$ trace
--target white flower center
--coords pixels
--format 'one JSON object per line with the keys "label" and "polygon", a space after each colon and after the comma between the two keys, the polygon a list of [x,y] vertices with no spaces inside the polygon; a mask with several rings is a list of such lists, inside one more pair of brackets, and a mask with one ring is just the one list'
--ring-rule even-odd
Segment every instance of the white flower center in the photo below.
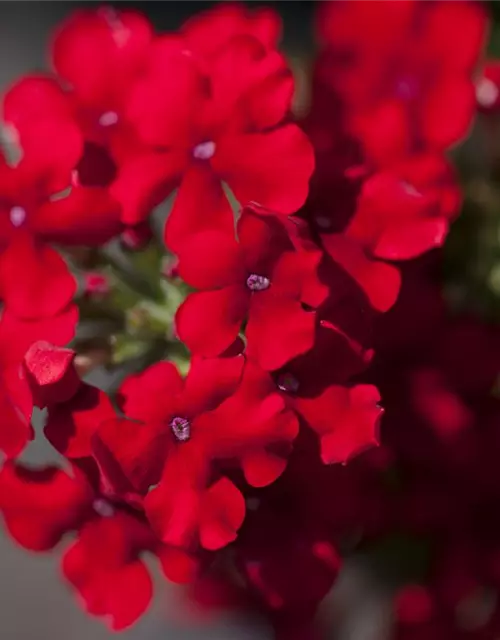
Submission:
{"label": "white flower center", "polygon": [[483,77],[479,81],[476,86],[476,97],[477,101],[481,106],[486,107],[490,107],[494,105],[497,100],[499,96],[499,90],[495,83],[491,80]]}
{"label": "white flower center", "polygon": [[9,215],[11,223],[15,227],[19,227],[25,222],[26,218],[26,211],[23,207],[17,206],[11,208]]}
{"label": "white flower center", "polygon": [[93,501],[93,507],[96,513],[102,517],[108,518],[114,515],[115,511],[112,505],[106,500],[102,498],[99,498]]}
{"label": "white flower center", "polygon": [[179,442],[184,442],[190,439],[191,433],[191,427],[190,423],[187,419],[180,417],[174,417],[171,422],[170,426],[175,437]]}
{"label": "white flower center", "polygon": [[112,126],[118,122],[118,114],[114,111],[110,111],[103,113],[100,117],[98,121],[101,126],[106,127]]}
{"label": "white flower center", "polygon": [[406,181],[402,180],[400,183],[400,185],[404,192],[408,195],[416,197],[421,197],[422,193],[418,190],[410,183]]}
{"label": "white flower center", "polygon": [[211,141],[207,141],[199,144],[194,147],[193,152],[193,157],[200,160],[208,160],[212,158],[216,150],[216,146],[215,142]]}
{"label": "white flower center", "polygon": [[247,279],[246,283],[248,288],[252,291],[262,291],[267,289],[270,285],[270,281],[267,277],[256,274],[251,274]]}

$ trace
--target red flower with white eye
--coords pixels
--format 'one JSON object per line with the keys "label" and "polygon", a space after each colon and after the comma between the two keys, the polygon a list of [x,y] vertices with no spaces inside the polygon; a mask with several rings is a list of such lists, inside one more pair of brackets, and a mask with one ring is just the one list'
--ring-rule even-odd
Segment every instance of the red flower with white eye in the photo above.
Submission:
{"label": "red flower with white eye", "polygon": [[333,200],[329,210],[319,212],[327,223],[322,230],[313,212],[311,220],[317,227],[324,247],[331,257],[346,270],[364,291],[374,308],[380,311],[387,311],[394,303],[399,292],[401,278],[396,267],[379,261],[401,261],[415,258],[432,249],[443,245],[451,223],[459,213],[461,202],[460,191],[451,167],[442,155],[430,154],[410,156],[367,177],[359,191],[352,214],[340,234],[335,227],[335,204]]}
{"label": "red flower with white eye", "polygon": [[73,467],[71,475],[56,466],[33,468],[12,462],[4,465],[0,472],[0,509],[8,531],[16,543],[32,551],[46,551],[55,547],[66,534],[73,532],[77,538],[64,552],[62,559],[62,574],[75,590],[88,613],[98,616],[105,616],[112,630],[121,630],[135,623],[148,607],[152,597],[152,581],[148,571],[140,556],[143,551],[154,553],[158,558],[167,577],[180,583],[191,578],[196,567],[196,559],[182,551],[165,546],[154,536],[142,515],[121,503],[112,500],[95,486],[93,470],[87,477],[79,468]]}
{"label": "red flower with white eye", "polygon": [[[146,72],[131,94],[127,114],[139,137],[150,148],[121,166],[120,175],[112,190],[124,208],[124,220],[132,225],[146,218],[153,206],[165,198],[176,186],[180,187],[166,227],[166,244],[172,251],[178,252],[185,236],[201,228],[219,226],[220,201],[225,199],[222,182],[228,185],[239,202],[255,201],[268,208],[284,214],[292,213],[302,205],[307,195],[309,179],[314,167],[313,151],[307,138],[295,124],[282,124],[290,110],[294,81],[282,56],[275,51],[268,51],[259,40],[248,35],[241,35],[231,39],[212,56],[209,70],[202,69],[182,37],[159,37],[152,47]],[[224,221],[231,225],[230,210]]]}
{"label": "red flower with white eye", "polygon": [[61,123],[66,119],[76,124],[82,133],[85,143],[78,168],[80,182],[88,186],[107,186],[116,176],[118,159],[135,151],[137,144],[124,118],[124,109],[129,91],[140,73],[153,37],[152,27],[145,17],[134,11],[117,11],[111,8],[76,10],[59,26],[52,40],[50,54],[56,77],[41,74],[25,76],[8,91],[4,105],[4,117],[19,133],[22,144],[37,134],[33,124],[42,121],[53,121]]}
{"label": "red flower with white eye", "polygon": [[323,75],[331,84],[345,103],[349,128],[360,138],[370,159],[382,165],[415,149],[442,151],[462,138],[467,132],[475,112],[475,94],[472,75],[484,45],[487,27],[487,15],[480,3],[439,1],[422,3],[414,0],[392,3],[353,2],[347,1],[322,4],[318,17],[318,27],[325,45],[329,63],[323,66]]}
{"label": "red flower with white eye", "polygon": [[298,429],[296,418],[286,410],[284,401],[267,378],[263,378],[258,370],[248,364],[242,381],[244,357],[239,356],[210,360],[194,360],[184,381],[171,363],[162,362],[152,366],[141,375],[132,377],[124,383],[120,393],[123,409],[128,419],[111,421],[101,424],[93,443],[94,454],[108,482],[120,494],[143,496],[146,514],[155,530],[164,542],[174,546],[190,549],[200,542],[202,547],[215,550],[226,545],[235,538],[244,518],[245,508],[243,496],[233,483],[213,467],[214,460],[239,461],[248,481],[256,486],[268,485],[282,472],[286,464],[286,455]]}
{"label": "red flower with white eye", "polygon": [[237,224],[237,241],[234,235],[215,230],[196,234],[185,242],[179,256],[178,273],[186,282],[201,291],[189,295],[176,314],[176,327],[178,335],[195,355],[217,356],[232,344],[246,319],[247,354],[264,368],[270,370],[279,368],[292,358],[307,351],[314,345],[315,313],[305,310],[303,304],[313,302],[316,306],[322,299],[311,300],[318,294],[321,298],[325,296],[317,281],[316,272],[321,256],[320,251],[297,247],[278,218],[257,215],[250,209],[245,209]]}

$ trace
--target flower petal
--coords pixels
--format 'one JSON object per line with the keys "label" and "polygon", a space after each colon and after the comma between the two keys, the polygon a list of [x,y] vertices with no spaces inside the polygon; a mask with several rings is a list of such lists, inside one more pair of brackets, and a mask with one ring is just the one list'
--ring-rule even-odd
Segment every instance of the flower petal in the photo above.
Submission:
{"label": "flower petal", "polygon": [[376,261],[371,261],[364,253],[361,247],[354,241],[338,234],[322,235],[323,245],[331,257],[355,280],[365,293],[373,307],[379,311],[386,312],[395,302],[399,292],[401,281],[400,273],[396,267]]}
{"label": "flower petal", "polygon": [[476,107],[476,102],[474,85],[468,78],[459,76],[447,76],[442,78],[426,96],[421,106],[421,119],[420,126],[422,138],[429,146],[439,149],[445,149],[465,137],[472,123]]}
{"label": "flower petal", "polygon": [[61,256],[49,246],[38,244],[29,236],[19,235],[9,246],[0,258],[0,286],[5,304],[8,310],[22,319],[37,319],[56,315],[69,305],[76,292],[76,282]]}
{"label": "flower petal", "polygon": [[32,393],[34,404],[42,408],[58,403],[69,401],[75,395],[81,384],[74,366],[74,359],[76,354],[73,350],[57,347],[44,341],[38,341],[31,346],[24,357],[24,369],[28,383]]}
{"label": "flower petal", "polygon": [[129,225],[135,225],[148,219],[154,207],[161,203],[171,193],[178,183],[185,164],[185,159],[183,155],[169,152],[143,154],[139,153],[128,159],[121,165],[118,176],[110,188],[110,193],[120,204],[122,208],[122,221]]}
{"label": "flower petal", "polygon": [[183,398],[183,402],[189,410],[189,415],[195,416],[204,412],[213,410],[223,401],[234,393],[238,387],[242,377],[245,360],[242,354],[235,357],[205,358],[193,358],[185,383],[185,388]]}
{"label": "flower petal", "polygon": [[304,203],[308,195],[309,181],[314,169],[314,153],[308,138],[296,125],[290,124],[266,133],[231,135],[220,140],[211,163],[214,169],[229,185],[238,201],[243,205],[253,201],[280,214],[291,214],[298,210]]}
{"label": "flower petal", "polygon": [[257,361],[264,370],[275,370],[280,368],[293,358],[309,350],[314,343],[316,317],[315,313],[304,311],[299,301],[283,296],[275,295],[270,291],[257,293],[252,300],[246,332],[248,356]]}
{"label": "flower petal", "polygon": [[172,436],[168,424],[162,423],[139,423],[124,419],[112,419],[100,423],[92,439],[93,452],[101,470],[114,487],[127,487],[127,492],[132,491],[141,494],[145,494],[150,486],[157,484],[160,479],[169,445],[172,441]]}
{"label": "flower petal", "polygon": [[184,387],[184,383],[176,367],[172,362],[161,361],[152,365],[139,374],[128,376],[121,386],[119,392],[119,399],[120,407],[127,417],[144,422],[161,422],[168,419],[175,405],[177,396],[181,393]]}
{"label": "flower petal", "polygon": [[33,218],[33,223],[36,233],[48,241],[68,245],[82,245],[99,246],[107,242],[122,230],[121,215],[121,209],[118,202],[111,198],[107,189],[95,187],[74,187],[66,197],[47,202],[37,209]]}
{"label": "flower petal", "polygon": [[189,149],[189,142],[193,135],[193,123],[203,109],[207,95],[205,81],[189,51],[185,50],[183,40],[175,36],[161,36],[156,39],[150,50],[146,71],[132,89],[128,100],[127,117],[133,124],[139,136],[145,143],[156,146],[184,146]]}
{"label": "flower petal", "polygon": [[93,491],[80,475],[73,478],[59,468],[51,466],[36,469],[14,462],[5,464],[0,473],[0,507],[10,534],[21,546],[34,551],[43,551],[53,548],[66,532],[76,529],[87,515],[93,496]]}
{"label": "flower petal", "polygon": [[4,309],[0,321],[0,341],[2,345],[0,352],[2,362],[6,365],[19,365],[29,347],[38,340],[44,340],[53,344],[63,346],[69,343],[73,339],[78,319],[78,307],[72,303],[57,315],[31,321],[22,319],[18,317],[8,309]]}
{"label": "flower petal", "polygon": [[233,483],[226,478],[221,478],[207,490],[202,502],[200,528],[200,542],[205,549],[215,551],[225,546],[236,539],[238,530],[244,522],[246,508],[243,496]]}
{"label": "flower petal", "polygon": [[246,272],[242,252],[233,234],[230,235],[217,230],[193,233],[191,237],[186,238],[178,255],[178,275],[189,285],[197,289],[207,290],[225,287],[245,282]]}
{"label": "flower petal", "polygon": [[241,286],[230,286],[219,290],[193,293],[189,295],[179,308],[175,316],[176,331],[178,336],[194,354],[206,357],[213,357],[219,355],[231,346],[237,336],[248,309],[249,293]]}
{"label": "flower petal", "polygon": [[184,174],[171,211],[166,221],[164,240],[167,248],[176,253],[180,252],[185,241],[189,239],[194,233],[200,233],[209,230],[219,231],[229,235],[234,233],[234,222],[232,209],[225,195],[219,178],[214,173],[209,164],[203,161],[192,161]]}
{"label": "flower petal", "polygon": [[91,441],[100,424],[104,422],[115,418],[115,412],[111,403],[106,394],[95,387],[82,383],[80,390],[68,402],[52,405],[49,409],[46,424],[44,430],[45,436],[58,452],[69,458],[82,458],[92,455]]}
{"label": "flower petal", "polygon": [[145,17],[135,11],[118,11],[102,8],[76,11],[58,28],[52,43],[52,62],[56,71],[71,87],[80,101],[97,109],[110,109],[116,105],[117,97],[122,95],[130,83],[131,79],[138,70],[143,62],[153,35],[151,26]]}
{"label": "flower petal", "polygon": [[112,545],[123,546],[125,551],[130,544],[127,534],[126,519],[115,517],[90,521],[81,533],[79,539],[63,554],[62,571],[65,577],[78,592],[89,614],[108,617],[110,628],[115,631],[122,630],[132,625],[146,610],[151,602],[153,589],[152,581],[146,566],[133,555],[133,549],[129,550],[130,555],[114,565],[100,566],[95,557],[94,550],[99,547],[109,554],[114,555],[115,551]]}
{"label": "flower petal", "polygon": [[351,388],[336,386],[331,386],[316,398],[300,398],[296,400],[297,410],[321,439],[321,453],[323,462],[327,464],[338,463],[346,463],[350,458],[379,443],[378,426],[383,410],[379,407],[380,395],[375,387],[371,385],[358,385]]}

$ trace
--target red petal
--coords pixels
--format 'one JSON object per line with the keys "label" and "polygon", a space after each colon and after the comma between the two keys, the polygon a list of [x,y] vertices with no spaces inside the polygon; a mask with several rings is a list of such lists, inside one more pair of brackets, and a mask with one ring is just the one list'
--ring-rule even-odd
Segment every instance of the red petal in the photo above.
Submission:
{"label": "red petal", "polygon": [[379,104],[371,106],[361,113],[354,113],[352,119],[352,127],[354,132],[361,140],[368,158],[378,164],[383,166],[409,153],[412,147],[414,134],[419,135],[419,131],[413,132],[410,122],[410,111],[405,102],[394,100],[385,100]]}
{"label": "red petal", "polygon": [[[167,248],[176,253],[180,252],[185,241],[189,239],[194,233],[200,233],[206,230],[216,230],[230,235],[234,233],[234,223],[232,210],[222,188],[220,180],[215,174],[208,163],[192,161],[184,174],[179,190],[175,197],[174,204],[166,222],[164,239]],[[202,206],[199,205],[202,198]]]}
{"label": "red petal", "polygon": [[426,96],[421,106],[421,120],[420,124],[422,137],[426,143],[434,148],[443,149],[457,142],[466,135],[472,123],[476,107],[475,89],[471,81],[466,78],[453,76],[441,78]]}
{"label": "red petal", "polygon": [[48,118],[43,120],[29,119],[24,122],[18,132],[23,153],[22,158],[16,170],[22,174],[27,186],[32,191],[35,185],[45,193],[49,195],[62,191],[70,185],[72,172],[76,168],[84,150],[84,144],[83,135],[76,123],[68,118],[62,119]]}
{"label": "red petal", "polygon": [[[437,62],[447,71],[453,71],[472,72],[480,57],[486,40],[488,28],[488,15],[481,3],[469,2],[440,2],[430,5],[426,13],[425,26],[423,32],[422,53],[435,63]],[[456,40],[455,34],[460,34],[460,42]]]}
{"label": "red petal", "polygon": [[45,245],[37,244],[30,236],[19,235],[1,256],[0,267],[0,284],[4,300],[8,310],[22,319],[35,319],[56,315],[69,305],[76,292],[76,281],[69,271],[62,257],[53,249]]}
{"label": "red petal", "polygon": [[154,207],[161,203],[171,193],[178,183],[185,164],[185,159],[183,155],[170,152],[136,155],[122,164],[118,176],[110,188],[111,195],[119,202],[122,208],[122,221],[129,225],[135,225],[146,220]]}
{"label": "red petal", "polygon": [[189,285],[197,289],[207,290],[220,288],[245,282],[246,271],[243,261],[243,255],[239,245],[236,241],[233,234],[229,235],[220,231],[212,230],[194,234],[190,237],[186,238],[178,255],[178,275]]}
{"label": "red petal", "polygon": [[213,410],[236,390],[241,380],[245,361],[243,355],[235,357],[230,357],[209,359],[193,358],[185,383],[185,390],[183,396],[183,402],[189,411],[189,415],[195,416],[203,412]]}
{"label": "red petal", "polygon": [[293,75],[290,69],[284,67],[261,81],[244,96],[238,106],[243,115],[244,122],[249,129],[258,131],[273,127],[281,123],[290,112],[295,88]]}
{"label": "red petal", "polygon": [[206,475],[206,467],[207,461],[190,441],[172,450],[167,458],[163,476],[158,486],[150,491],[144,499],[144,505],[148,519],[153,529],[163,542],[176,547],[189,548],[196,540],[199,525],[200,509]]}
{"label": "red petal", "polygon": [[277,455],[263,449],[261,450],[256,450],[242,456],[241,463],[242,468],[246,481],[252,486],[258,488],[266,486],[272,483],[282,474],[286,467],[287,463],[286,457]]}
{"label": "red petal", "polygon": [[38,209],[33,217],[33,224],[37,234],[50,242],[72,245],[82,245],[99,246],[108,241],[122,230],[121,218],[121,209],[119,203],[111,198],[107,189],[95,187],[74,187],[68,196],[52,201],[47,202]]}
{"label": "red petal", "polygon": [[134,86],[128,100],[127,117],[134,125],[138,134],[143,141],[154,146],[182,147],[189,150],[195,132],[192,125],[203,111],[206,96],[205,79],[200,72],[193,58],[183,47],[182,41],[174,36],[163,36],[158,38],[150,49],[148,70]]}
{"label": "red petal", "polygon": [[24,367],[27,379],[32,392],[34,404],[41,408],[68,401],[75,395],[81,384],[80,380],[74,367],[75,352],[70,349],[60,348],[43,341],[39,341],[33,344],[27,352],[24,358]]}
{"label": "red petal", "polygon": [[208,113],[204,115],[210,123],[228,123],[231,128],[248,131],[270,128],[281,122],[290,110],[293,91],[293,78],[284,57],[276,51],[269,51],[254,37],[247,35],[238,35],[231,38],[217,50],[206,65],[210,78],[211,93]]}
{"label": "red petal", "polygon": [[[293,412],[287,410],[285,400],[277,390],[271,376],[249,361],[245,367],[243,379],[236,391],[212,413],[206,414],[197,420],[195,426],[198,437],[198,442],[202,444],[206,455],[222,458],[241,458],[243,466],[246,456],[261,455],[257,452],[265,451],[282,458],[289,452],[289,444],[298,434],[298,422]],[[265,468],[258,481],[256,473],[252,475],[252,479],[263,484],[271,479]]]}
{"label": "red petal", "polygon": [[69,458],[80,458],[92,455],[91,439],[101,423],[115,418],[115,412],[111,403],[105,393],[94,387],[83,383],[77,394],[68,402],[50,406],[44,432],[46,437],[56,450]]}
{"label": "red petal", "polygon": [[301,398],[296,400],[296,408],[321,439],[322,460],[327,464],[344,462],[368,448],[378,444],[378,426],[382,411],[379,405],[380,395],[375,387],[371,385],[359,385],[351,388],[332,386],[328,388],[318,397],[309,399]]}
{"label": "red petal", "polygon": [[373,307],[379,311],[385,312],[395,303],[400,289],[401,277],[398,269],[391,265],[369,260],[364,253],[361,247],[347,237],[336,234],[322,236],[323,246],[329,254],[359,285],[365,293]]}
{"label": "red petal", "polygon": [[284,227],[272,212],[262,212],[262,215],[256,214],[253,207],[244,207],[237,225],[237,234],[248,272],[264,276],[269,276],[276,261],[284,251],[290,251],[293,247]]}
{"label": "red petal", "polygon": [[87,514],[93,497],[93,492],[87,483],[79,476],[75,479],[56,467],[48,467],[36,469],[13,463],[7,463],[0,472],[0,505],[8,530],[17,543],[31,550],[42,551],[54,547],[65,533],[78,527]]}
{"label": "red petal", "polygon": [[7,458],[13,458],[19,455],[28,444],[34,437],[34,432],[29,421],[20,409],[16,405],[7,390],[2,383],[0,387],[0,410],[2,417],[2,422],[0,428],[0,451],[4,453]]}
{"label": "red petal", "polygon": [[68,549],[63,557],[62,570],[66,578],[78,592],[85,605],[86,610],[93,615],[110,617],[109,626],[116,631],[124,629],[135,623],[148,607],[151,601],[153,587],[150,575],[144,564],[132,556],[134,549],[129,549],[130,557],[124,557],[117,564],[98,563],[94,550],[100,547],[109,554],[114,555],[116,544],[125,551],[130,544],[126,527],[127,519],[115,516],[114,518],[95,520],[87,525],[76,542]]}
{"label": "red petal", "polygon": [[160,550],[156,552],[161,564],[163,572],[169,581],[179,584],[184,584],[193,581],[196,576],[199,562],[197,558],[183,550],[166,546],[162,546]]}
{"label": "red petal", "polygon": [[151,26],[145,17],[133,11],[118,11],[102,8],[74,12],[58,29],[52,43],[52,60],[57,73],[68,82],[80,100],[99,109],[109,109],[115,106],[116,101],[126,89],[145,58],[153,34]]}
{"label": "red petal", "polygon": [[443,245],[448,232],[448,221],[444,218],[436,218],[434,219],[423,219],[396,226],[389,227],[379,238],[373,252],[376,257],[388,260],[407,260],[415,258],[429,250]]}
{"label": "red petal", "polygon": [[22,131],[24,124],[30,121],[48,118],[72,118],[72,104],[56,80],[48,76],[38,75],[21,77],[6,93],[3,102],[3,112],[4,120]]}
{"label": "red petal", "polygon": [[207,490],[202,501],[200,524],[200,542],[205,549],[214,551],[223,547],[236,539],[237,533],[245,518],[245,501],[243,496],[233,483],[226,478],[222,478]]}
{"label": "red petal", "polygon": [[116,419],[103,422],[99,425],[93,438],[93,451],[100,468],[114,487],[127,487],[127,492],[133,491],[141,494],[146,493],[150,486],[159,483],[169,445],[172,441],[172,435],[167,423],[154,424],[148,423],[144,424],[122,419]]}
{"label": "red petal", "polygon": [[226,2],[195,15],[187,20],[182,27],[182,33],[187,42],[188,48],[203,58],[211,55],[230,38],[239,35],[250,35],[256,38],[267,48],[275,48],[281,35],[281,19],[277,11],[264,7],[250,8],[237,3]]}
{"label": "red petal", "polygon": [[193,354],[208,357],[214,357],[225,351],[234,341],[237,336],[248,309],[249,294],[243,286],[231,286],[219,290],[195,293],[190,294],[179,308],[175,316],[176,331],[179,339],[183,341]]}
{"label": "red petal", "polygon": [[52,344],[65,345],[73,339],[78,319],[78,307],[72,304],[57,315],[33,321],[28,321],[20,319],[9,310],[3,310],[0,322],[0,341],[2,345],[1,355],[3,363],[19,365],[27,350],[33,343],[39,340],[44,340]]}
{"label": "red petal", "polygon": [[304,311],[299,301],[283,296],[274,296],[271,289],[269,292],[256,293],[252,300],[246,332],[248,356],[257,361],[264,370],[277,370],[294,357],[306,352],[313,346],[314,342],[316,317],[314,313]]}
{"label": "red petal", "polygon": [[244,205],[251,201],[255,201],[261,205],[282,214],[289,214],[298,210],[304,203],[308,194],[310,178],[314,169],[314,152],[306,135],[295,125],[290,124],[263,134],[244,134],[228,136],[218,142],[217,149],[212,161],[212,165],[222,179],[226,181],[239,202]]}
{"label": "red petal", "polygon": [[183,381],[175,365],[170,362],[162,361],[154,364],[141,373],[127,377],[120,388],[119,395],[121,408],[127,417],[144,422],[160,422],[168,420],[175,405],[175,399],[182,392],[184,385]]}

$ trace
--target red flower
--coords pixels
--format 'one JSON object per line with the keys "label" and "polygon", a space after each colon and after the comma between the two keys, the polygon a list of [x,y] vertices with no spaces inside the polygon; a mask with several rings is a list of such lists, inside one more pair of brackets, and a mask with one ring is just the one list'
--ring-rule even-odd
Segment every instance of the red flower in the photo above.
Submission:
{"label": "red flower", "polygon": [[0,472],[0,509],[10,535],[20,545],[34,551],[51,550],[67,533],[76,532],[78,537],[63,554],[62,570],[65,577],[77,591],[88,612],[93,615],[107,616],[112,629],[119,630],[130,626],[144,613],[152,598],[152,583],[148,570],[140,558],[141,551],[152,551],[160,560],[168,576],[181,581],[191,577],[195,560],[186,554],[161,544],[154,536],[140,514],[111,501],[94,486],[90,476],[86,477],[80,469],[74,468],[71,475],[54,466],[35,469],[8,462]]}
{"label": "red flower", "polygon": [[[309,179],[314,167],[313,153],[307,138],[294,124],[281,124],[289,112],[293,89],[292,77],[283,59],[277,52],[267,50],[258,39],[249,36],[238,36],[231,39],[212,56],[209,71],[202,69],[181,37],[161,37],[152,47],[146,75],[133,89],[127,113],[140,138],[149,145],[150,151],[139,155],[123,165],[113,192],[123,205],[126,223],[135,223],[141,220],[179,184],[180,188],[166,230],[166,241],[169,248],[177,252],[187,231],[198,228],[202,218],[204,227],[213,227],[220,212],[220,202],[224,197],[220,181],[226,182],[239,202],[256,201],[270,209],[286,214],[296,211],[306,199]],[[199,197],[203,197],[203,216],[200,215]]]}
{"label": "red flower", "polygon": [[[1,169],[3,176],[1,183],[4,222],[2,236],[12,235],[13,230],[27,230],[41,240],[76,245],[100,245],[121,231],[120,206],[109,194],[104,180],[107,170],[100,158],[89,149],[85,130],[75,114],[71,99],[52,78],[40,76],[27,76],[11,87],[4,97],[3,106],[4,119],[11,128],[23,153],[21,162],[13,167],[3,164]],[[97,177],[90,180],[85,166],[90,162]]]}
{"label": "red flower", "polygon": [[375,386],[369,385],[357,385],[353,387],[330,386],[319,396],[310,398],[304,397],[296,397],[293,401],[293,405],[296,410],[304,419],[310,428],[314,430],[320,438],[321,456],[324,463],[344,463],[369,448],[379,444],[378,426],[383,411],[379,404],[381,396]]}
{"label": "red flower", "polygon": [[475,112],[475,95],[471,76],[482,50],[487,28],[486,13],[480,3],[439,1],[426,3],[411,0],[394,3],[348,2],[323,3],[319,15],[318,26],[330,56],[329,80],[345,103],[349,127],[363,142],[369,157],[382,164],[417,148],[422,149],[443,150],[456,142],[466,134]]}
{"label": "red flower", "polygon": [[355,238],[370,253],[375,257],[387,260],[403,260],[412,259],[431,249],[443,244],[447,233],[449,224],[458,214],[461,202],[460,191],[452,168],[443,156],[437,155],[415,155],[404,160],[394,166],[373,175],[366,180],[362,187],[355,212],[344,232],[348,237]]}
{"label": "red flower", "polygon": [[237,336],[244,321],[248,318],[246,328],[247,354],[267,370],[278,369],[293,357],[310,349],[314,342],[315,314],[304,310],[302,303],[310,302],[310,295],[315,294],[316,270],[321,256],[320,252],[295,247],[281,222],[268,216],[260,217],[248,209],[243,212],[237,226],[238,241],[231,235],[215,230],[196,234],[186,241],[179,256],[178,273],[188,284],[202,290],[190,295],[178,310],[176,318],[177,333],[193,353],[205,356],[215,356],[229,347]]}
{"label": "red flower", "polygon": [[153,37],[152,26],[144,16],[132,10],[118,11],[109,7],[100,7],[96,9],[85,9],[73,12],[58,28],[52,40],[51,55],[54,68],[59,77],[72,88],[69,95],[74,103],[74,108],[84,127],[87,139],[102,143],[104,136],[120,126],[125,102],[134,79],[139,75],[146,59]]}
{"label": "red flower", "polygon": [[338,212],[333,201],[329,209],[308,211],[313,223],[317,228],[325,249],[358,283],[365,292],[372,305],[380,311],[387,311],[394,303],[399,292],[400,276],[395,266],[381,263],[379,259],[396,261],[412,259],[444,243],[450,223],[458,214],[461,202],[460,192],[451,168],[443,156],[426,154],[411,156],[368,177],[360,188],[358,196],[353,198],[355,205],[348,221],[343,222],[342,233],[338,233]]}
{"label": "red flower", "polygon": [[121,389],[123,408],[129,420],[113,421],[102,424],[94,441],[94,452],[100,466],[111,485],[123,493],[145,495],[144,502],[147,516],[163,541],[171,545],[189,549],[199,539],[203,548],[216,550],[235,538],[245,514],[244,498],[234,484],[223,476],[214,475],[213,460],[239,460],[248,482],[260,486],[271,483],[283,470],[288,446],[298,432],[295,417],[285,410],[285,403],[275,391],[272,382],[248,364],[243,382],[239,387],[244,360],[242,356],[212,360],[194,360],[185,382],[172,364],[165,362],[152,366],[141,375],[128,379]]}

